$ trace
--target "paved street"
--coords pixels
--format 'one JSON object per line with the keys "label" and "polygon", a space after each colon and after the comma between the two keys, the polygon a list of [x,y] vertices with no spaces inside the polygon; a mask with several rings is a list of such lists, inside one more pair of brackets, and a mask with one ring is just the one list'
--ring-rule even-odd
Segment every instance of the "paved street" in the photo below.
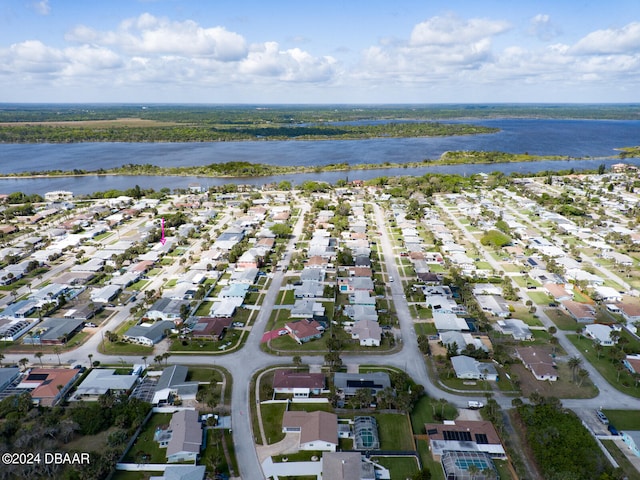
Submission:
{"label": "paved street", "polygon": [[[199,355],[170,357],[168,362],[173,364],[206,365],[222,366],[230,372],[233,382],[231,409],[234,444],[242,478],[251,479],[264,478],[255,446],[249,406],[254,399],[249,399],[249,390],[252,377],[259,370],[269,366],[285,364],[290,360],[264,353],[260,348],[260,342],[284,278],[283,269],[274,272],[271,283],[245,345],[239,350],[226,355],[216,356]],[[384,254],[386,275],[391,275],[399,281],[388,283],[395,305],[401,333],[402,348],[398,353],[387,355],[343,355],[343,360],[346,365],[365,364],[392,366],[404,370],[418,383],[424,385],[426,393],[435,398],[444,398],[458,407],[466,407],[467,401],[475,397],[456,395],[442,390],[431,381],[419,349],[411,315],[404,295],[402,279],[395,262],[395,253],[385,225],[384,212],[380,206],[373,204],[378,230],[382,232],[378,240]],[[640,409],[640,401],[619,392],[611,387],[586,360],[584,365],[600,392],[596,398],[584,400],[564,400],[563,404],[569,408],[578,409],[606,407],[611,408]],[[88,363],[89,352],[93,355],[93,360],[99,360],[104,363],[118,363],[122,357],[128,363],[144,363],[141,357],[108,356],[97,353],[98,344],[103,338],[97,333],[78,349],[59,355],[64,363]],[[458,221],[454,215],[449,214],[450,218],[469,240],[473,242],[489,264],[498,271],[502,268]],[[134,303],[120,310],[103,326],[103,330],[114,330],[127,319],[129,308],[141,302],[141,297]],[[304,213],[310,209],[310,205],[304,204],[286,252],[292,252],[295,243],[302,233]],[[563,332],[559,331],[560,345],[571,355],[580,354],[565,336]],[[316,370],[323,362],[323,356],[304,356],[302,360]],[[510,408],[512,398],[495,391],[496,401],[504,408]],[[544,312],[539,312],[539,317],[546,327],[554,325]],[[26,355],[7,355],[4,363],[15,362]],[[42,358],[46,362],[57,364],[57,358],[52,355]],[[159,288],[161,279],[156,277],[148,288]],[[291,254],[286,254],[282,263],[284,267],[288,266]],[[166,274],[176,273],[179,267],[176,263]],[[200,248],[200,242],[195,242],[191,249]],[[227,222],[229,218],[221,218],[220,223]]]}

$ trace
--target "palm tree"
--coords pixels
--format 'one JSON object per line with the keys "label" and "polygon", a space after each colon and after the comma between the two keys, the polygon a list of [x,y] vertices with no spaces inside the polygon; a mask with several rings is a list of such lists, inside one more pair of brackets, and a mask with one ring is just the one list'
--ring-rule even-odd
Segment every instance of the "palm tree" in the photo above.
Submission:
{"label": "palm tree", "polygon": [[5,358],[4,354],[1,354],[0,352],[0,368],[2,368],[2,360],[6,359]]}
{"label": "palm tree", "polygon": [[144,362],[145,367],[145,371],[147,368],[147,358],[149,357],[145,356],[143,356],[141,357]]}
{"label": "palm tree", "polygon": [[172,355],[168,352],[166,352],[162,354],[162,357],[165,361],[165,366],[168,366],[168,358]]}
{"label": "palm tree", "polygon": [[57,356],[58,360],[58,364],[61,365],[61,362],[59,354],[60,354],[61,350],[59,346],[55,346],[53,349],[53,351]]}
{"label": "palm tree", "polygon": [[598,360],[599,360],[603,350],[603,346],[601,344],[600,340],[596,339],[593,341],[593,345],[594,349],[596,352]]}
{"label": "palm tree", "polygon": [[582,368],[578,371],[578,375],[577,375],[579,380],[578,387],[581,387],[585,379],[589,377],[589,373],[586,369],[582,369]]}
{"label": "palm tree", "polygon": [[296,367],[298,367],[302,364],[302,360],[300,356],[299,355],[295,355],[294,357],[293,355],[292,361]]}
{"label": "palm tree", "polygon": [[18,363],[19,363],[20,367],[25,367],[26,370],[26,366],[29,364],[29,360],[27,358],[23,358],[21,359],[20,359]]}
{"label": "palm tree", "polygon": [[38,358],[41,364],[42,367],[43,365],[42,358],[44,354],[42,353],[44,352],[37,352],[33,355],[37,358]]}
{"label": "palm tree", "polygon": [[572,372],[573,381],[576,382],[576,375],[578,370],[581,366],[582,364],[582,360],[579,356],[574,356],[569,359],[568,364]]}
{"label": "palm tree", "polygon": [[480,469],[477,465],[473,464],[472,464],[468,466],[467,471],[471,476],[471,480],[475,480],[476,476],[476,475],[480,473]]}
{"label": "palm tree", "polygon": [[89,366],[90,368],[93,366],[92,357],[93,359],[93,354],[88,354],[89,362]]}

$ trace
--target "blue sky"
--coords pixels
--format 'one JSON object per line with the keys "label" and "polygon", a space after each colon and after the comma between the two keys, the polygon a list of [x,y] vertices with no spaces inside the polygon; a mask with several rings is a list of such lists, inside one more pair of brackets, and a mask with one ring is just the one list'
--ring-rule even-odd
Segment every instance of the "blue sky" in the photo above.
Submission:
{"label": "blue sky", "polygon": [[330,103],[640,102],[640,4],[639,0],[582,1],[432,0],[327,0],[320,2],[266,0],[3,0],[0,4],[0,102]]}

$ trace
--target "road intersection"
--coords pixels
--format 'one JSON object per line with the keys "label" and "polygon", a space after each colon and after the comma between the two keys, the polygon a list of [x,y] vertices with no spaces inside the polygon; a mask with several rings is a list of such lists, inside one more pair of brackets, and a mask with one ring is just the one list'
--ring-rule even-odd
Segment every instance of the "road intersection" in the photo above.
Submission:
{"label": "road intersection", "polygon": [[[231,407],[234,446],[242,478],[253,479],[264,478],[256,450],[251,418],[250,397],[250,385],[257,371],[271,366],[291,364],[290,358],[271,355],[261,350],[260,342],[279,294],[291,256],[286,253],[281,263],[284,269],[274,271],[271,281],[256,319],[242,348],[224,355],[172,355],[167,363],[199,366],[214,365],[228,369],[233,381]],[[443,389],[429,376],[424,358],[418,347],[417,337],[407,302],[404,296],[402,277],[395,262],[396,255],[386,227],[383,209],[378,204],[372,203],[377,228],[381,233],[378,240],[384,255],[386,275],[395,277],[398,281],[388,283],[394,302],[401,333],[401,348],[399,352],[387,355],[363,354],[343,354],[343,362],[349,365],[365,364],[395,367],[403,370],[425,388],[425,393],[432,397],[445,399],[459,408],[465,408],[469,400],[484,400],[483,395],[460,395]],[[600,392],[595,398],[582,400],[572,399],[563,400],[563,406],[574,409],[597,408],[640,409],[640,400],[621,393],[614,388],[585,360],[582,365],[589,371],[590,377]],[[89,354],[102,363],[118,363],[123,357],[128,364],[144,363],[143,358],[138,356],[111,356],[98,353],[98,347],[103,338],[97,333],[75,350],[60,354],[61,361],[68,364],[81,363],[89,359]],[[449,217],[460,230],[478,249],[492,267],[497,270],[501,269],[498,263],[478,244],[477,240],[463,227],[455,216],[449,213]],[[300,214],[285,252],[293,252],[295,244],[301,236],[306,212],[311,208],[303,203]],[[129,308],[122,308],[117,311],[101,329],[113,331],[129,317]],[[571,356],[581,354],[560,330],[558,336],[560,344]],[[495,391],[494,398],[503,409],[511,408],[512,398]],[[319,367],[325,359],[321,356],[302,356],[303,363]],[[538,312],[540,318],[546,328],[554,324],[544,312]],[[15,355],[5,354],[5,362],[16,362],[27,355]],[[57,358],[52,354],[50,359],[45,356],[43,360],[57,365]],[[136,306],[144,300],[140,298],[128,306]],[[200,242],[195,242],[191,248],[200,249]],[[147,288],[155,288],[159,286],[154,283]]]}

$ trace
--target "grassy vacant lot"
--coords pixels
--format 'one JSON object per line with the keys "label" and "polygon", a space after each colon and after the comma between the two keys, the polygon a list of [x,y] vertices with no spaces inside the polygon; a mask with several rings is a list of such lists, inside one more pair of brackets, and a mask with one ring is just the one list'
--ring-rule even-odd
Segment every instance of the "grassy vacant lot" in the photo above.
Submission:
{"label": "grassy vacant lot", "polygon": [[558,398],[592,398],[596,396],[598,392],[596,388],[588,378],[584,380],[580,387],[572,381],[572,374],[568,365],[564,362],[558,362],[557,368],[559,377],[556,382],[538,381],[522,364],[518,363],[511,366],[511,375],[518,375],[522,397],[529,397],[533,392],[537,392],[544,396],[554,396]]}
{"label": "grassy vacant lot", "polygon": [[606,348],[605,347],[599,359],[593,346],[593,342],[588,338],[576,335],[567,335],[567,337],[581,352],[584,356],[603,376],[610,384],[620,391],[629,395],[640,398],[640,387],[635,386],[635,381],[629,372],[624,367],[620,371],[618,381],[618,371],[615,364],[610,359]]}

